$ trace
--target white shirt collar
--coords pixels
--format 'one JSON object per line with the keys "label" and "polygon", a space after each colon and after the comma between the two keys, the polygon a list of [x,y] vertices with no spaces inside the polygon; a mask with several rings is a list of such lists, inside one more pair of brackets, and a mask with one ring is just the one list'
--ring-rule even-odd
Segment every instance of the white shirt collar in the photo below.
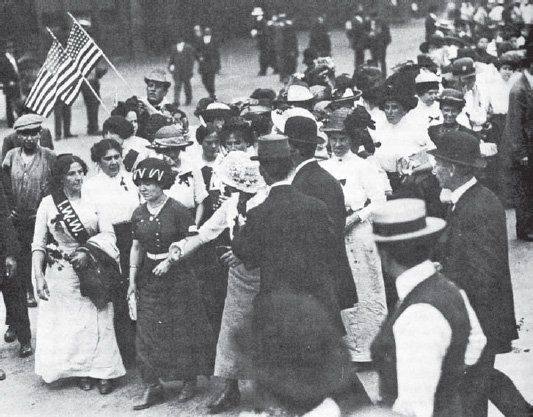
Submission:
{"label": "white shirt collar", "polygon": [[270,188],[273,189],[274,187],[286,185],[292,185],[292,176],[290,180],[289,179],[285,180],[279,181],[270,185]]}
{"label": "white shirt collar", "polygon": [[402,273],[396,280],[396,285],[397,291],[400,301],[403,301],[410,292],[418,285],[422,282],[436,273],[436,270],[433,264],[430,260],[427,260]]}
{"label": "white shirt collar", "polygon": [[312,162],[316,161],[316,159],[314,158],[309,159],[305,160],[298,165],[295,169],[293,175],[295,176],[299,171],[300,170],[306,165]]}
{"label": "white shirt collar", "polygon": [[456,205],[458,201],[461,197],[466,191],[477,183],[477,179],[473,176],[471,179],[464,184],[459,187],[454,191],[452,192],[451,197],[451,201],[453,205]]}

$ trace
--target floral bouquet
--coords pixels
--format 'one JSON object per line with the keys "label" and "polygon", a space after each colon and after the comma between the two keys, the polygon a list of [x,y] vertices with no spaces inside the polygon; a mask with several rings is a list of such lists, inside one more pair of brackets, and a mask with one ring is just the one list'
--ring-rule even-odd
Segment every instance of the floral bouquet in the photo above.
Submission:
{"label": "floral bouquet", "polygon": [[58,270],[62,270],[65,266],[62,261],[69,261],[71,257],[61,250],[56,242],[53,242],[46,245],[46,260],[49,266],[56,264],[58,265]]}

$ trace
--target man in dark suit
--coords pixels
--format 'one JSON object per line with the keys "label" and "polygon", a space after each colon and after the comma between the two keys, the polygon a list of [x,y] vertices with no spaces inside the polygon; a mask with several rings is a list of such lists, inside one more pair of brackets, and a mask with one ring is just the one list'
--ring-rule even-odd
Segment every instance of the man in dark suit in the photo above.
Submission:
{"label": "man in dark suit", "polygon": [[318,143],[325,141],[317,136],[317,125],[314,119],[302,116],[294,116],[287,119],[284,132],[288,137],[291,150],[291,155],[295,168],[295,173],[292,184],[295,189],[307,195],[319,199],[328,206],[328,213],[334,225],[335,230],[336,244],[334,251],[336,268],[335,269],[337,294],[341,310],[352,307],[357,301],[357,295],[354,281],[346,252],[344,237],[346,218],[344,195],[340,184],[335,178],[320,166],[314,157]]}
{"label": "man in dark suit", "polygon": [[518,239],[533,241],[533,117],[530,117],[533,113],[533,45],[528,45],[526,55],[523,61],[524,71],[522,75],[515,83],[510,91],[509,106],[501,146],[499,146],[499,152],[504,162],[505,170],[509,185],[515,185],[517,194],[516,211],[516,231]]}
{"label": "man in dark suit", "polygon": [[182,85],[183,85],[186,99],[185,105],[190,105],[192,100],[192,94],[191,79],[193,75],[193,70],[195,58],[195,52],[193,47],[184,41],[184,37],[180,34],[177,39],[177,43],[173,49],[169,61],[169,72],[173,75],[174,81],[174,102],[178,107],[180,103],[180,97]]}
{"label": "man in dark suit", "polygon": [[4,138],[1,157],[3,159],[9,150],[22,146],[22,140],[21,133],[23,133],[27,130],[41,127],[39,141],[40,146],[54,150],[54,146],[50,130],[46,128],[42,128],[41,125],[43,120],[42,117],[35,114],[21,115],[15,122],[14,127],[15,131]]}
{"label": "man in dark suit", "polygon": [[210,28],[206,27],[204,30],[203,38],[196,52],[199,65],[199,72],[201,76],[202,82],[208,93],[211,98],[215,98],[215,76],[220,72],[221,66],[220,54],[219,51],[218,46],[212,37],[212,33]]}
{"label": "man in dark suit", "polygon": [[453,131],[445,134],[435,150],[429,151],[436,159],[434,172],[442,188],[451,190],[452,205],[448,217],[448,226],[439,240],[434,258],[442,264],[445,275],[465,290],[487,338],[487,345],[479,362],[467,371],[462,391],[465,416],[487,417],[488,398],[499,408],[508,410],[505,415],[525,415],[526,403],[507,376],[494,369],[495,354],[510,352],[512,340],[518,339],[508,256],[508,247],[505,212],[497,196],[479,183],[474,176],[475,170],[483,168],[487,163],[481,158],[478,140],[468,133]]}
{"label": "man in dark suit", "polygon": [[287,137],[280,135],[268,135],[259,139],[258,157],[251,157],[260,160],[260,170],[267,184],[271,185],[270,194],[263,203],[248,212],[246,225],[242,227],[234,239],[232,246],[234,254],[243,262],[247,269],[261,267],[260,293],[266,293],[285,290],[299,294],[314,297],[326,307],[339,327],[344,333],[335,286],[333,269],[337,267],[334,263],[331,254],[336,242],[335,227],[328,215],[327,206],[321,201],[297,191],[288,180],[293,168]]}

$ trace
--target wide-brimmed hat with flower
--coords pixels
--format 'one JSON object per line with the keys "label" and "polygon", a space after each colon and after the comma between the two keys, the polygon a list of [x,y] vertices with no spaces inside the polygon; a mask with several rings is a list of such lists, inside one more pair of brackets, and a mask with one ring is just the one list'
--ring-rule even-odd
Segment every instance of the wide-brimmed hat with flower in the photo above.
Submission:
{"label": "wide-brimmed hat with flower", "polygon": [[157,151],[162,151],[167,150],[173,148],[181,148],[189,146],[193,144],[183,132],[178,128],[174,125],[169,125],[161,128],[155,133],[154,139],[151,145],[146,147]]}
{"label": "wide-brimmed hat with flower", "polygon": [[217,164],[214,168],[214,172],[219,179],[225,184],[247,193],[255,193],[261,188],[266,185],[259,171],[259,163],[250,159],[249,153],[241,151],[232,151]]}

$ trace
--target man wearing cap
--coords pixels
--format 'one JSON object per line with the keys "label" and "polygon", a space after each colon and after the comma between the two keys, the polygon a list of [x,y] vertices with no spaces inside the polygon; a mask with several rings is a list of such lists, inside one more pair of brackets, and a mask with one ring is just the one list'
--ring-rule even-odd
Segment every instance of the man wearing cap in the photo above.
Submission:
{"label": "man wearing cap", "polygon": [[524,72],[512,87],[509,97],[509,108],[503,133],[500,151],[505,169],[506,180],[511,184],[515,184],[517,195],[516,220],[516,232],[519,239],[533,242],[533,116],[533,45],[529,45],[526,50],[526,55],[523,61]]}
{"label": "man wearing cap", "polygon": [[442,188],[451,190],[451,206],[447,217],[448,224],[435,249],[434,259],[442,263],[444,275],[465,290],[478,317],[487,340],[487,345],[478,363],[466,373],[464,386],[462,392],[465,416],[487,416],[487,400],[491,386],[497,386],[492,382],[494,371],[494,362],[496,354],[510,352],[512,341],[518,338],[514,309],[513,295],[508,256],[508,247],[505,212],[497,196],[478,182],[474,175],[476,169],[485,168],[486,162],[482,159],[478,140],[467,133],[454,131],[445,134],[435,150],[429,151],[435,158],[434,172]]}
{"label": "man wearing cap", "polygon": [[326,204],[319,200],[299,192],[291,184],[289,178],[293,170],[293,162],[290,155],[290,147],[286,136],[271,134],[260,138],[258,144],[258,156],[250,158],[259,160],[261,173],[271,188],[269,195],[262,204],[248,211],[246,223],[235,236],[232,244],[233,252],[244,264],[247,269],[261,267],[260,295],[282,290],[315,297],[329,311],[337,326],[344,332],[336,288],[334,268],[339,267],[333,263],[331,252],[336,246],[335,226],[329,216]]}
{"label": "man wearing cap", "polygon": [[317,125],[313,118],[301,116],[294,116],[287,119],[284,132],[289,138],[290,153],[295,169],[292,185],[298,191],[322,201],[327,205],[329,215],[335,226],[335,234],[337,238],[335,250],[335,265],[337,293],[341,310],[352,307],[357,301],[357,294],[351,270],[347,256],[344,240],[344,232],[346,221],[346,214],[343,190],[339,183],[333,176],[320,166],[314,156],[318,144],[326,141],[318,136]]}
{"label": "man wearing cap", "polygon": [[151,115],[158,114],[162,114],[163,105],[170,104],[166,98],[171,84],[167,77],[166,72],[161,69],[155,69],[147,76],[143,78],[146,84],[146,98],[138,98],[140,105],[140,112],[138,118],[139,127],[137,132],[137,136],[148,139],[146,129],[147,122]]}
{"label": "man wearing cap", "polygon": [[27,114],[19,117],[15,122],[13,126],[15,131],[4,138],[2,149],[2,161],[9,150],[21,146],[23,141],[23,137],[32,130],[40,129],[39,134],[39,143],[41,147],[45,147],[53,150],[54,146],[50,130],[42,127],[43,118],[36,114]]}
{"label": "man wearing cap", "polygon": [[458,79],[460,89],[464,92],[465,106],[464,112],[467,113],[472,129],[477,132],[482,130],[483,126],[487,120],[488,100],[487,94],[483,90],[477,80],[475,65],[474,60],[468,57],[464,57],[454,61],[452,65],[452,74]]}
{"label": "man wearing cap", "polygon": [[424,202],[416,199],[399,199],[388,202],[374,213],[373,233],[381,258],[384,271],[395,283],[400,301],[381,329],[372,346],[372,356],[380,377],[380,392],[383,405],[390,407],[401,415],[417,417],[463,417],[460,390],[465,365],[473,365],[480,356],[485,340],[477,319],[464,292],[436,270],[430,259],[430,251],[446,224],[443,219],[427,217]]}
{"label": "man wearing cap", "polygon": [[55,159],[55,154],[50,150],[39,145],[40,131],[40,120],[35,123],[29,123],[35,115],[26,115],[18,119],[16,123],[20,123],[20,127],[17,132],[22,140],[21,146],[8,151],[4,158],[2,166],[7,183],[7,187],[11,192],[10,204],[11,216],[18,235],[21,247],[19,259],[19,271],[27,292],[28,304],[32,308],[37,305],[34,297],[31,276],[31,243],[33,239],[33,234],[37,209],[43,197],[47,191],[48,182]]}

